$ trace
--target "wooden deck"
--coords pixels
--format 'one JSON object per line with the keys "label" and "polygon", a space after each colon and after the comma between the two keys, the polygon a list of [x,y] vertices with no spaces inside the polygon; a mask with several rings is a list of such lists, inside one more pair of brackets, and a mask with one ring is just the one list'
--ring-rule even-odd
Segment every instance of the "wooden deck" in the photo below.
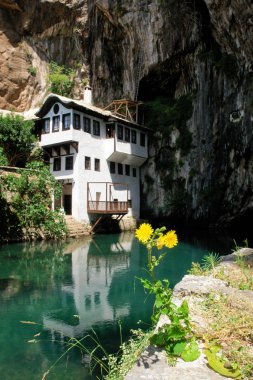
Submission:
{"label": "wooden deck", "polygon": [[106,201],[88,201],[88,213],[105,214],[127,214],[128,210],[128,202],[124,202]]}

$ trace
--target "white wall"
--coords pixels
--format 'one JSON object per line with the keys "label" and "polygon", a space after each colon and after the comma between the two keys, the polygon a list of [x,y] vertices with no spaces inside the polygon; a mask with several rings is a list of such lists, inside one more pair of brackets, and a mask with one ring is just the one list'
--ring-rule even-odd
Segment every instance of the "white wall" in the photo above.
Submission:
{"label": "white wall", "polygon": [[[52,132],[52,119],[51,122],[51,133],[41,135],[41,145],[45,147],[66,142],[78,141],[78,154],[72,146],[69,153],[73,155],[74,163],[73,170],[65,170],[65,156],[61,156],[61,171],[53,171],[53,158],[50,159],[52,172],[56,179],[61,180],[68,179],[72,179],[72,215],[77,219],[81,221],[89,221],[89,216],[87,212],[87,182],[116,182],[128,184],[128,197],[132,202],[132,209],[129,209],[129,215],[139,218],[140,204],[140,195],[139,185],[140,181],[138,165],[142,163],[148,155],[147,144],[147,137],[145,147],[140,146],[140,133],[136,128],[137,138],[136,144],[117,140],[117,133],[115,130],[115,138],[106,139],[106,124],[102,119],[86,114],[85,116],[91,119],[91,133],[84,132],[83,127],[83,114],[77,111],[69,110],[60,103],[58,103],[59,107],[60,123],[60,132]],[[80,114],[81,126],[82,130],[74,130],[71,125],[70,130],[62,131],[62,119],[61,115],[65,113],[69,113],[73,116],[74,112]],[[118,174],[116,165],[116,173],[111,175],[108,160],[110,156],[114,162],[118,157],[118,162],[123,163],[123,175]],[[92,197],[95,202],[96,198],[96,192],[101,192],[101,201],[105,201],[105,186],[96,185],[92,185]],[[121,191],[114,189],[112,198],[116,198],[120,201],[126,201],[126,191]],[[93,136],[93,120],[100,121],[100,136]],[[91,170],[85,170],[85,156],[90,157],[91,161]],[[131,163],[136,166],[130,165],[130,176],[125,176],[125,163]],[[95,159],[100,159],[100,171],[95,171]],[[52,108],[43,118],[51,118],[55,115]],[[134,155],[141,157],[141,161],[131,160]],[[133,177],[133,166],[136,171],[136,177]],[[116,146],[118,151],[112,156]],[[54,156],[59,153],[53,151]],[[122,154],[127,158],[124,161]],[[61,148],[61,154],[65,153]]]}

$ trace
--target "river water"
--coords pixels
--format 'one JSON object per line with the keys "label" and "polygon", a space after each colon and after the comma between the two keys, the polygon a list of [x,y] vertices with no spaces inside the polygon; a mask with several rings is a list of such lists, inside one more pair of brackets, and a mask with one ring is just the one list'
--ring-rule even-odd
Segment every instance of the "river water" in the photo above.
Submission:
{"label": "river water", "polygon": [[[71,337],[82,337],[89,333],[96,334],[108,352],[116,351],[120,341],[120,322],[123,337],[127,337],[131,329],[150,323],[151,307],[151,300],[147,300],[137,277],[145,276],[145,266],[147,262],[145,247],[139,244],[131,232],[112,235],[96,235],[93,239],[75,240],[63,244],[49,243],[14,244],[0,246],[0,380],[38,380],[67,349],[67,343]],[[158,273],[159,278],[168,278],[172,287],[179,281],[191,266],[192,261],[199,262],[210,250],[210,246],[197,240],[192,243],[181,243],[169,252]],[[77,350],[72,350],[59,361],[50,371],[46,379],[51,380],[78,379],[87,380],[94,379],[89,370],[89,356],[81,353]],[[137,323],[141,320],[142,324]]]}

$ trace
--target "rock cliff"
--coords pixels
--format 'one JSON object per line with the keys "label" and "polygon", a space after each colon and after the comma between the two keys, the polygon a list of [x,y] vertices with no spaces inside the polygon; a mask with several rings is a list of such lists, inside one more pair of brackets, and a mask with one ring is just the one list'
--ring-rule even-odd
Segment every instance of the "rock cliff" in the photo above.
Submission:
{"label": "rock cliff", "polygon": [[124,0],[37,0],[32,3],[27,0],[0,0],[0,23],[1,27],[0,42],[0,108],[23,110],[37,105],[47,90],[47,76],[48,64],[51,60],[76,68],[77,77],[75,91],[77,97],[81,96],[83,78],[89,76],[97,104],[107,104],[114,98],[136,98],[145,102],[144,122],[154,130],[150,146],[150,159],[142,170],[143,193],[143,215],[164,215],[222,225],[253,217],[253,131],[252,127],[253,113],[253,69],[252,65],[253,49],[253,6],[251,0]]}

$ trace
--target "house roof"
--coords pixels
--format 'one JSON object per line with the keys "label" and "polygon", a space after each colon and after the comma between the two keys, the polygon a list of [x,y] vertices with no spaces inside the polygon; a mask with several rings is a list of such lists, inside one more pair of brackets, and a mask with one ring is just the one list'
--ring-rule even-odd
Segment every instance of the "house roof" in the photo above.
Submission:
{"label": "house roof", "polygon": [[88,104],[81,100],[75,100],[67,97],[52,93],[50,93],[45,99],[41,107],[35,114],[37,117],[41,118],[46,115],[51,108],[54,103],[58,102],[62,104],[67,108],[70,109],[72,108],[79,111],[87,113],[91,115],[99,117],[105,120],[112,121],[118,121],[122,123],[130,125],[134,125],[139,128],[147,130],[148,128],[115,115],[111,111],[100,108],[90,104]]}

